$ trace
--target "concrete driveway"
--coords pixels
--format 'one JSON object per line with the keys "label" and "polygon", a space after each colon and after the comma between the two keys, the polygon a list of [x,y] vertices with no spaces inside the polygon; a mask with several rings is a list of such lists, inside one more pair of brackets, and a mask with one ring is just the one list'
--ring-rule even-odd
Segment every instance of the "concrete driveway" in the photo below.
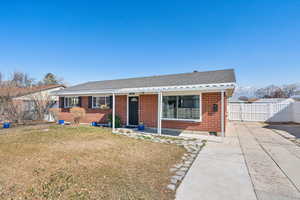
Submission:
{"label": "concrete driveway", "polygon": [[202,150],[177,191],[176,200],[217,200],[221,199],[240,200],[293,200],[300,199],[300,147],[296,145],[292,142],[284,138],[271,129],[265,127],[263,123],[230,122],[227,131],[227,136],[222,143],[218,143],[208,142],[206,147]]}
{"label": "concrete driveway", "polygon": [[298,124],[272,124],[270,125],[266,125],[265,128],[268,128],[273,130],[279,133],[282,133],[291,135],[295,137],[296,138],[300,139],[300,125]]}

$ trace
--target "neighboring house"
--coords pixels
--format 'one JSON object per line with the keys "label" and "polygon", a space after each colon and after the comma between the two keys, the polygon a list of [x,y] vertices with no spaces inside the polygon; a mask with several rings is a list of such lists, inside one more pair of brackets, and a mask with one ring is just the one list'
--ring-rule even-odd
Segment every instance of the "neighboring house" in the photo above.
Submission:
{"label": "neighboring house", "polygon": [[72,121],[72,117],[69,111],[72,106],[79,106],[85,108],[86,112],[86,116],[81,122],[89,123],[94,121],[102,123],[106,123],[108,114],[118,115],[121,119],[122,125],[127,126],[137,125],[142,122],[147,128],[155,128],[159,134],[164,129],[215,132],[224,133],[226,125],[226,110],[227,98],[232,96],[236,83],[234,71],[233,69],[215,71],[199,72],[145,77],[102,81],[89,82],[81,84],[61,90],[55,94],[60,96],[60,119],[67,121]]}
{"label": "neighboring house", "polygon": [[65,86],[63,85],[56,84],[54,85],[44,85],[40,86],[24,87],[4,87],[0,89],[0,96],[6,96],[12,98],[14,103],[21,105],[22,109],[27,112],[27,115],[26,115],[28,119],[34,119],[33,112],[34,114],[34,101],[37,100],[42,102],[43,101],[51,101],[51,105],[54,106],[57,104],[58,100],[58,96],[53,96],[52,93],[65,88]]}

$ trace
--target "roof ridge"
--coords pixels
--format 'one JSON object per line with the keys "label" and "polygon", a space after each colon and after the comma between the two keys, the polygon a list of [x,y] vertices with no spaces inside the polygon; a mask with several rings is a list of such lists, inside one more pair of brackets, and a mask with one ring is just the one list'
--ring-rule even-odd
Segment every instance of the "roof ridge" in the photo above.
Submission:
{"label": "roof ridge", "polygon": [[171,74],[157,75],[144,76],[128,78],[111,79],[103,80],[94,81],[90,81],[79,84],[77,85],[81,85],[89,83],[94,83],[108,81],[113,81],[124,80],[128,80],[144,78],[162,77],[167,76],[173,76],[182,75],[191,74],[200,73],[215,72],[230,71],[234,71],[234,69],[232,68],[228,68],[230,69],[215,70],[201,71],[180,73]]}

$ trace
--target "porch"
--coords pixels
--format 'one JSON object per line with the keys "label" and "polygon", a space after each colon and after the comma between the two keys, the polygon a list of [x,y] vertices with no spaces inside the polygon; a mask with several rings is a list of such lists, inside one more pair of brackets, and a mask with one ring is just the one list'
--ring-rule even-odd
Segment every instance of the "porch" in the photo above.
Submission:
{"label": "porch", "polygon": [[[224,137],[225,133],[226,94],[226,90],[205,90],[201,91],[175,91],[144,93],[146,92],[132,92],[125,94],[112,93],[112,128],[114,133],[116,130],[115,123],[116,115],[120,115],[126,127],[135,127],[142,123],[145,127],[145,130],[140,132],[152,134],[161,134],[174,136],[189,135],[200,135],[205,136],[211,133],[215,133]],[[120,103],[120,101],[124,101],[126,98],[126,105]],[[123,113],[119,111],[123,109]]]}

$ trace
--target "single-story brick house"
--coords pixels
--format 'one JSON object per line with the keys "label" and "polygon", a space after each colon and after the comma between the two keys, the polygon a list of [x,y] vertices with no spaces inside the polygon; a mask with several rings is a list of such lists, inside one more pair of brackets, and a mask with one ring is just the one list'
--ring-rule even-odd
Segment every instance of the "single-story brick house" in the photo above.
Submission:
{"label": "single-story brick house", "polygon": [[106,123],[108,114],[117,115],[121,118],[121,122],[123,126],[137,125],[142,122],[147,128],[155,128],[159,134],[164,129],[215,132],[224,134],[226,125],[226,106],[228,97],[232,96],[236,84],[234,69],[200,72],[195,71],[191,73],[176,74],[112,80],[89,82],[77,85],[59,91],[55,94],[59,96],[61,110],[59,118],[70,122],[72,119],[69,109],[74,106],[79,106],[85,108],[86,112],[86,117],[81,122],[88,123],[96,121],[102,123]]}

